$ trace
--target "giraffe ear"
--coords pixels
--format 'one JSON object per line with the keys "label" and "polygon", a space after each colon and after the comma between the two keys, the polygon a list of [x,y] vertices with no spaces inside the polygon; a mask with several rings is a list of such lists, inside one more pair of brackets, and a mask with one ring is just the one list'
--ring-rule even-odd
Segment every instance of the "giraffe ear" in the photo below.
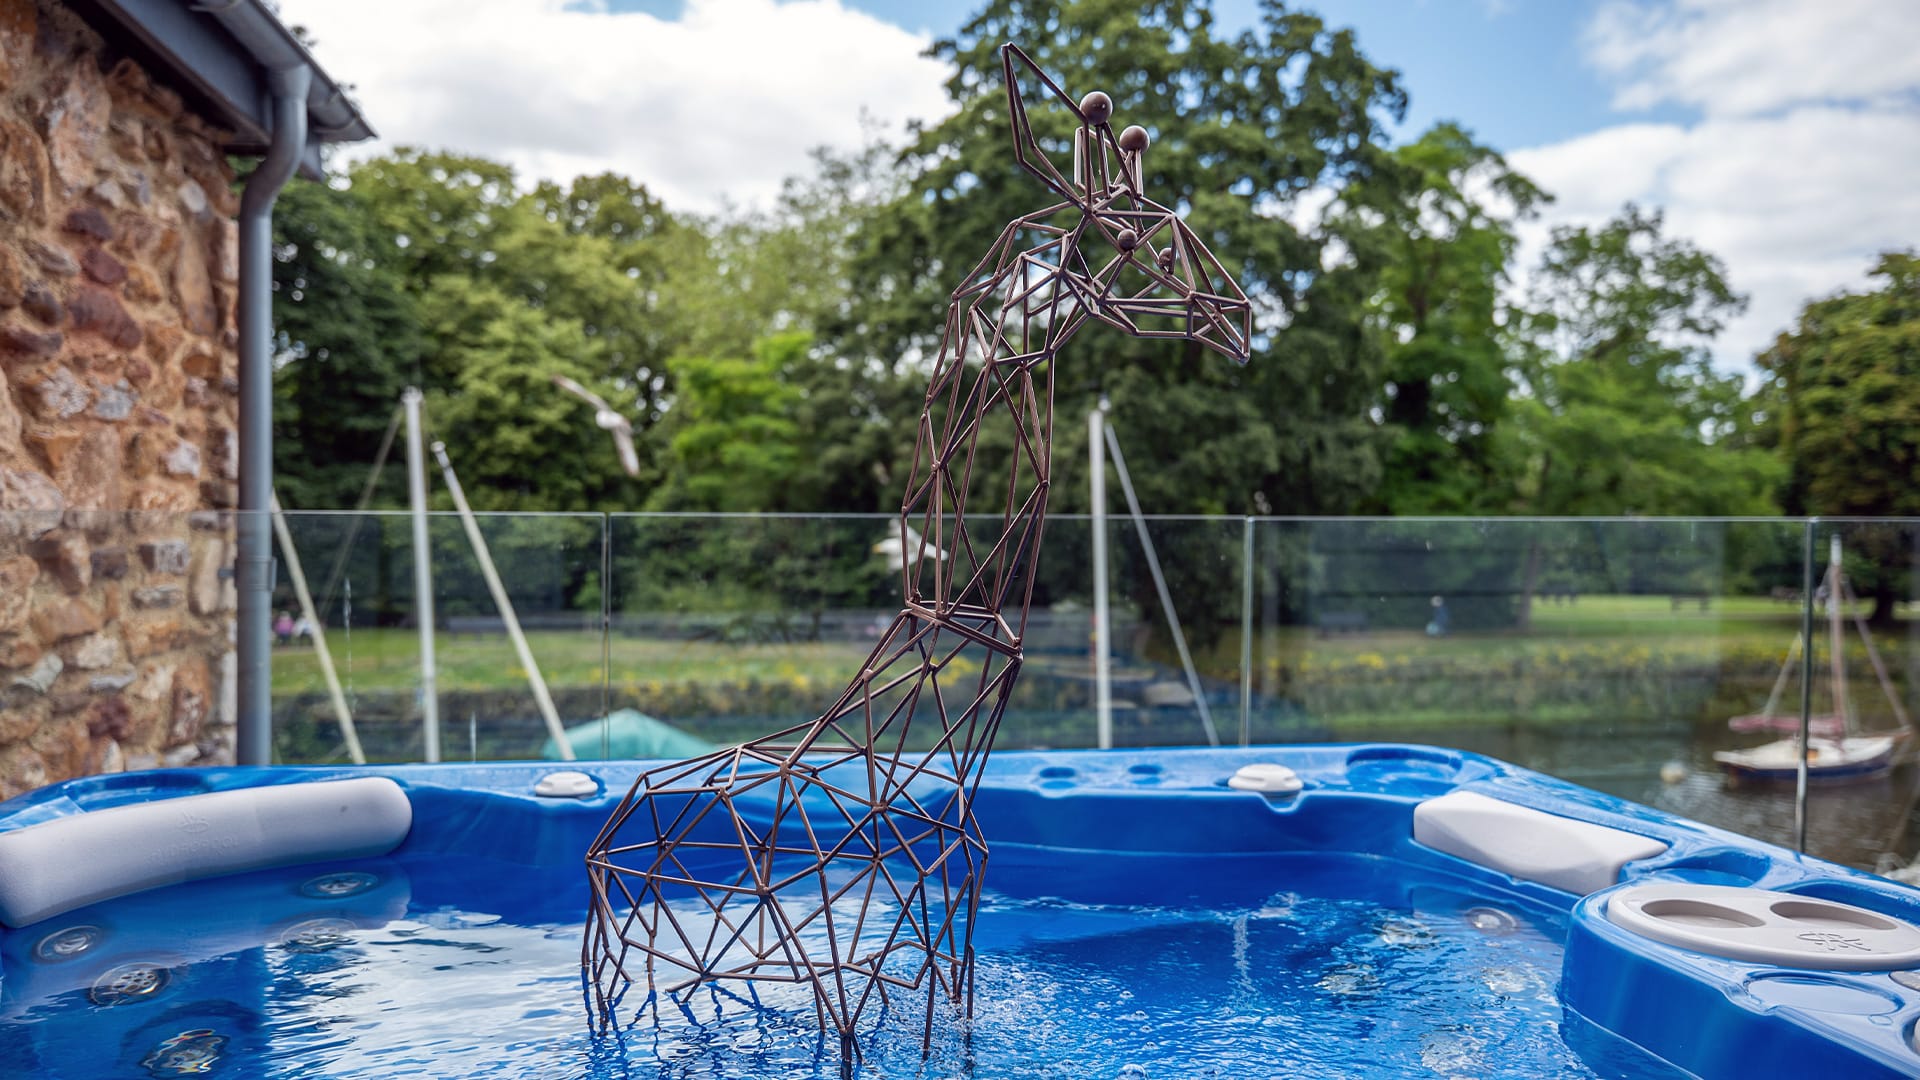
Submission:
{"label": "giraffe ear", "polygon": [[1061,197],[1077,200],[1083,196],[1070,177],[1072,167],[1069,163],[1069,173],[1063,173],[1037,141],[1029,121],[1020,82],[1022,75],[1035,79],[1044,92],[1069,111],[1081,128],[1087,127],[1087,120],[1076,102],[1017,46],[1007,43],[1002,46],[1003,65],[1016,161],[1025,169]]}

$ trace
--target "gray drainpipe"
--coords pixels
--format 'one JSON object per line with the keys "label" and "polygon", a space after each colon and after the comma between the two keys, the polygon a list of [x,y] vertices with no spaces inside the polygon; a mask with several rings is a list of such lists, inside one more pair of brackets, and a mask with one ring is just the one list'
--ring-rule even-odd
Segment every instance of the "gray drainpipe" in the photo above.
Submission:
{"label": "gray drainpipe", "polygon": [[303,65],[268,73],[273,99],[274,123],[269,151],[245,184],[239,219],[239,273],[238,320],[240,358],[238,440],[239,461],[236,572],[237,586],[237,764],[268,765],[271,757],[270,628],[273,567],[268,516],[272,493],[272,209],[278,194],[297,168],[307,143],[307,100],[313,69]]}

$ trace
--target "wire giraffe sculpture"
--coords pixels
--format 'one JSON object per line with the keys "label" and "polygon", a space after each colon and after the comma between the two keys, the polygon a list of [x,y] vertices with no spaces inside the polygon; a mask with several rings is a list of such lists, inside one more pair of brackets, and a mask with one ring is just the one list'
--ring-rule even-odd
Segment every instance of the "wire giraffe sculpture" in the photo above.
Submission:
{"label": "wire giraffe sculpture", "polygon": [[[641,774],[585,855],[592,896],[581,957],[601,1023],[612,1024],[637,959],[654,993],[731,980],[810,984],[818,1021],[838,1034],[849,1061],[864,1007],[895,992],[926,993],[923,1052],[930,1048],[936,1004],[943,994],[972,1014],[975,957],[971,941],[988,850],[972,801],[1020,667],[1050,484],[1055,354],[1089,318],[1141,337],[1193,340],[1244,364],[1251,345],[1252,305],[1220,263],[1176,214],[1141,191],[1147,131],[1137,126],[1113,133],[1109,95],[1095,91],[1076,103],[1022,51],[1009,43],[1001,49],[1016,160],[1061,200],[1010,223],[953,295],[919,426],[914,461],[900,516],[905,604],[843,693],[820,718],[734,747]],[[1069,176],[1048,157],[1030,127],[1019,81],[1028,73],[1077,120]],[[973,471],[983,422],[996,411],[1011,419],[1014,443],[1007,474],[975,488]],[[982,490],[1006,493],[1001,513],[969,516],[968,500]]]}

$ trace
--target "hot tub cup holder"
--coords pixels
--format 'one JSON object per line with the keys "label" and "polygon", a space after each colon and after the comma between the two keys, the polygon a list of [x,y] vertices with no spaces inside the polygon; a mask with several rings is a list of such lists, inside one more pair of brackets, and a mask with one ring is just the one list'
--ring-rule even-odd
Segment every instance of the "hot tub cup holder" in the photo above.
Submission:
{"label": "hot tub cup holder", "polygon": [[1077,786],[1078,770],[1068,766],[1053,765],[1040,768],[1037,773],[1040,789],[1061,790]]}
{"label": "hot tub cup holder", "polygon": [[1608,898],[1606,916],[1614,925],[1659,942],[1710,955],[1788,968],[1849,971],[1884,971],[1920,966],[1920,927],[1853,905],[1763,889],[1655,881],[1626,888]]}
{"label": "hot tub cup holder", "polygon": [[1235,790],[1275,795],[1295,794],[1305,786],[1293,769],[1282,764],[1269,762],[1260,762],[1242,766],[1227,781],[1227,785]]}
{"label": "hot tub cup holder", "polygon": [[539,779],[533,790],[537,798],[572,799],[592,797],[600,793],[600,784],[592,775],[576,770],[561,770],[546,774]]}

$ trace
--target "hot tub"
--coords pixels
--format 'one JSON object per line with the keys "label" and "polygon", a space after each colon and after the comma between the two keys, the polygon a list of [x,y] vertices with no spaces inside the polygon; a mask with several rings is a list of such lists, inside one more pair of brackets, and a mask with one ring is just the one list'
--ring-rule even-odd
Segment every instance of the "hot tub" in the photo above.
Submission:
{"label": "hot tub", "polygon": [[[860,1076],[1920,1076],[1913,1029],[1920,1018],[1920,893],[1474,755],[1411,745],[1352,746],[1002,753],[992,757],[976,804],[992,848],[977,929],[977,1013],[940,1024],[925,1062],[918,1008],[882,1013],[861,1039]],[[629,993],[618,1027],[596,1028],[579,968],[587,846],[642,763],[584,763],[585,782],[540,785],[551,763],[339,768],[168,770],[73,780],[0,805],[0,868],[40,887],[0,896],[0,1076],[574,1077],[838,1075],[840,1045],[818,1031],[809,992],[789,986],[702,988],[673,997]],[[290,789],[373,776],[394,784]]]}

